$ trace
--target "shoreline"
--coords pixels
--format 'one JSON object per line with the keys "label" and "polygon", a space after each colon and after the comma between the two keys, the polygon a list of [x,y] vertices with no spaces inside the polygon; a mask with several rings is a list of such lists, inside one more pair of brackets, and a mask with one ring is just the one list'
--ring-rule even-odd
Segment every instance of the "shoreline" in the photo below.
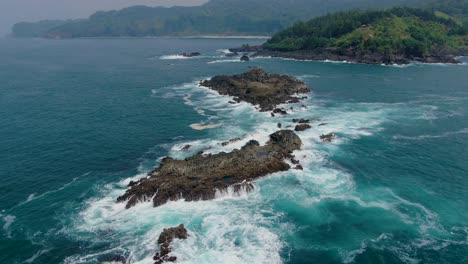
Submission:
{"label": "shoreline", "polygon": [[267,57],[287,59],[299,61],[327,61],[341,63],[349,63],[373,65],[383,65],[390,66],[394,65],[403,66],[413,63],[434,64],[434,63],[455,64],[460,64],[464,63],[457,59],[464,56],[466,52],[460,51],[458,54],[438,55],[437,54],[423,58],[409,58],[401,56],[396,56],[388,60],[378,53],[363,53],[357,54],[350,51],[346,54],[344,51],[341,55],[337,51],[331,50],[298,51],[285,52],[265,50],[261,50],[252,55],[255,57],[263,58]]}

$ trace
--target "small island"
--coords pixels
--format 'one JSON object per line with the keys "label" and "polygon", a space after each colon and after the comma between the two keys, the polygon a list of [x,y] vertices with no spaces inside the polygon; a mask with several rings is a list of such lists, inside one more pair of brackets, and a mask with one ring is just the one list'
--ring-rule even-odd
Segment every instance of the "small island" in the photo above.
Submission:
{"label": "small island", "polygon": [[118,198],[117,202],[126,202],[126,208],[131,208],[139,202],[152,200],[154,207],[160,206],[169,201],[175,201],[181,199],[188,201],[209,200],[214,199],[217,191],[225,191],[232,185],[234,193],[243,190],[248,192],[254,189],[251,182],[258,178],[275,172],[286,171],[292,167],[284,159],[293,159],[292,152],[301,148],[303,142],[292,130],[280,130],[270,135],[270,140],[263,146],[253,139],[240,149],[236,149],[229,153],[222,152],[214,155],[201,153],[183,160],[177,160],[167,157],[163,159],[159,167],[137,182],[131,182],[126,193]]}
{"label": "small island", "polygon": [[216,91],[220,94],[234,96],[236,102],[244,101],[259,106],[260,111],[272,111],[280,104],[292,102],[297,102],[301,99],[297,95],[310,92],[310,90],[303,81],[297,79],[286,75],[270,74],[259,68],[255,68],[241,74],[229,76],[223,75],[214,77],[209,80],[202,81],[200,85]]}
{"label": "small island", "polygon": [[255,56],[264,56],[288,58],[300,60],[319,60],[342,61],[371,64],[407,64],[413,61],[428,63],[460,63],[455,57],[468,55],[468,27],[456,18],[425,10],[409,8],[393,8],[388,10],[374,11],[353,11],[337,13],[298,23],[291,27],[277,33],[261,47],[244,47],[240,50],[256,51]]}

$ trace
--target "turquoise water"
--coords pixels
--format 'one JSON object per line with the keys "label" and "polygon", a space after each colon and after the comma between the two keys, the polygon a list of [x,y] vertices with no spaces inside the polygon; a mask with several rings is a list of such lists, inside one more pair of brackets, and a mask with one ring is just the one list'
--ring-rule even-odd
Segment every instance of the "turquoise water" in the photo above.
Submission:
{"label": "turquoise water", "polygon": [[[324,62],[303,62],[265,58],[243,63],[224,57],[223,50],[247,42],[258,45],[263,40],[217,39],[91,39],[63,41],[1,39],[0,47],[0,263],[97,263],[121,255],[126,257],[128,263],[152,263],[158,236],[163,228],[184,223],[191,233],[190,239],[174,243],[174,253],[181,263],[468,263],[468,65],[414,65],[404,67],[375,66]],[[157,208],[148,203],[127,210],[115,201],[130,180],[142,177],[166,155],[182,158],[212,145],[211,152],[228,151],[254,138],[264,143],[279,121],[286,125],[295,117],[320,118],[325,125],[300,133],[305,146],[297,154],[306,170],[278,173],[257,181],[255,192],[238,196],[221,192],[216,200],[203,202],[172,202]],[[283,118],[271,118],[268,113],[258,113],[248,104],[230,105],[227,98],[197,86],[197,81],[214,75],[239,73],[257,65],[269,71],[293,75],[305,81],[314,91],[304,103],[307,107],[294,106],[294,112]],[[339,139],[332,144],[322,144],[317,136],[334,131]],[[181,59],[171,54],[199,51],[205,56],[189,59]],[[197,131],[189,125],[200,124],[224,124],[219,128]],[[216,144],[234,137],[242,137],[243,141],[223,148]],[[179,151],[186,144],[194,145],[189,154]]]}

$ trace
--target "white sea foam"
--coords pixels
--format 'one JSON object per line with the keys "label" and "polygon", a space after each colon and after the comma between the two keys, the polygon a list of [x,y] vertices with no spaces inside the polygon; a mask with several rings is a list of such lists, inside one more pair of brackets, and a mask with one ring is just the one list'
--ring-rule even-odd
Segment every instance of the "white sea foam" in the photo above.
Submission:
{"label": "white sea foam", "polygon": [[440,134],[431,135],[423,134],[425,135],[411,136],[395,135],[394,138],[395,139],[417,140],[433,139],[442,138],[452,137],[452,136],[460,134],[468,134],[468,128],[465,128],[460,130],[454,131],[445,132]]}
{"label": "white sea foam", "polygon": [[211,64],[224,63],[242,63],[244,62],[239,59],[241,58],[237,58],[235,59],[226,59],[211,61],[207,62],[207,64]]}
{"label": "white sea foam", "polygon": [[173,54],[171,55],[164,55],[159,57],[160,60],[172,60],[189,59],[199,58],[202,56],[199,56],[189,57],[178,54]]}
{"label": "white sea foam", "polygon": [[52,249],[43,249],[38,251],[32,256],[23,262],[26,263],[35,263],[35,260],[42,255],[50,251]]}
{"label": "white sea foam", "polygon": [[8,238],[12,238],[12,236],[11,225],[15,222],[16,218],[15,216],[11,215],[7,215],[3,217],[4,225],[3,224],[3,229],[6,234]]}
{"label": "white sea foam", "polygon": [[[190,237],[186,240],[175,242],[173,254],[178,257],[178,263],[282,263],[280,252],[284,245],[280,238],[282,234],[295,230],[293,226],[279,225],[282,214],[271,209],[270,203],[286,197],[292,202],[306,209],[331,200],[354,204],[360,207],[380,209],[398,215],[407,225],[420,225],[420,233],[440,229],[436,215],[418,204],[410,202],[394,194],[388,194],[380,199],[369,201],[363,198],[356,192],[353,176],[330,162],[329,156],[340,151],[339,145],[355,138],[369,136],[382,130],[382,124],[402,115],[407,115],[405,105],[397,104],[344,103],[338,106],[321,106],[326,104],[311,97],[303,102],[308,108],[302,108],[295,104],[289,115],[272,118],[269,114],[256,111],[254,106],[246,103],[228,104],[232,97],[221,96],[214,91],[198,85],[198,81],[155,91],[152,95],[161,96],[168,90],[174,96],[182,98],[186,104],[203,114],[200,124],[224,124],[209,138],[192,141],[180,141],[168,148],[170,157],[183,158],[196,152],[214,153],[238,149],[250,140],[256,140],[263,144],[267,142],[270,134],[277,130],[277,123],[282,123],[284,128],[296,125],[291,122],[291,118],[322,118],[312,123],[312,128],[299,134],[304,144],[302,149],[293,153],[303,166],[305,170],[276,173],[255,182],[255,191],[248,193],[244,190],[237,194],[232,188],[225,191],[218,191],[215,200],[194,202],[174,201],[154,209],[150,202],[140,204],[126,211],[124,203],[115,203],[116,198],[123,193],[131,179],[105,186],[101,197],[89,201],[70,232],[95,234],[101,232],[115,234],[123,240],[108,251],[72,256],[68,259],[68,263],[82,263],[95,259],[101,254],[119,250],[127,251],[132,263],[153,263],[152,257],[156,250],[156,241],[160,232],[165,228],[183,223],[189,229]],[[319,140],[321,134],[336,133],[339,137],[334,143],[324,144]],[[355,256],[365,251],[367,241],[358,250],[343,257],[351,262]],[[221,143],[237,137],[241,139],[224,146]],[[410,215],[405,211],[409,207],[418,212]],[[187,153],[180,150],[186,145],[192,145]],[[136,175],[133,180],[147,175]],[[291,181],[296,185],[286,188]],[[100,239],[93,235],[90,240]],[[316,78],[310,75],[302,78]]]}

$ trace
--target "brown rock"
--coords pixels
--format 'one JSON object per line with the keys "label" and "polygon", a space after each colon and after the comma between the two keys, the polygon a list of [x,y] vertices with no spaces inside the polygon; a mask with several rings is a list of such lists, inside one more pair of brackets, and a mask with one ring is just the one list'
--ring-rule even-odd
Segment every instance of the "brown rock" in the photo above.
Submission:
{"label": "brown rock", "polygon": [[289,170],[290,166],[284,161],[293,151],[299,149],[302,143],[299,137],[291,130],[280,130],[270,135],[270,139],[264,146],[260,146],[258,142],[253,140],[249,142],[239,150],[234,150],[229,153],[222,152],[214,155],[208,154],[198,154],[184,160],[177,160],[167,157],[162,160],[160,167],[149,173],[149,177],[141,178],[137,184],[129,188],[124,195],[120,196],[117,201],[127,203],[126,208],[130,208],[139,202],[147,201],[152,198],[154,206],[159,206],[164,204],[168,201],[183,199],[187,201],[208,200],[214,199],[217,190],[226,190],[230,185],[234,188],[252,190],[253,186],[250,182],[260,177],[276,172]]}
{"label": "brown rock", "polygon": [[243,101],[260,106],[260,111],[272,111],[277,105],[285,103],[291,100],[295,100],[293,95],[311,92],[306,86],[304,82],[290,76],[268,73],[258,68],[254,68],[242,74],[229,76],[216,76],[209,80],[202,81],[200,85],[204,86],[216,91],[222,95],[229,95],[234,96],[236,101]]}
{"label": "brown rock", "polygon": [[311,128],[312,127],[308,124],[298,124],[300,125],[296,125],[295,130],[296,131],[304,131]]}

